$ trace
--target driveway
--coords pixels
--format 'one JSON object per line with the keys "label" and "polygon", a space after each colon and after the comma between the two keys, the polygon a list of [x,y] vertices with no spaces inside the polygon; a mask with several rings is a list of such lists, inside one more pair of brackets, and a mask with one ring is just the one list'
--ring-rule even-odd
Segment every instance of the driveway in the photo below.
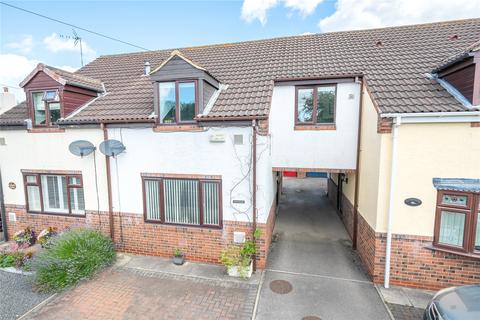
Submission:
{"label": "driveway", "polygon": [[326,188],[325,179],[284,179],[284,189],[274,232],[276,238],[271,249],[260,297],[256,319],[320,319],[324,320],[343,319],[366,319],[370,320],[390,318],[379,295],[360,265],[357,255],[351,248],[351,241],[342,223],[326,197]]}
{"label": "driveway", "polygon": [[7,320],[16,319],[49,297],[49,294],[41,294],[33,292],[29,277],[24,275],[11,273],[0,270],[0,320]]}
{"label": "driveway", "polygon": [[94,279],[83,283],[76,287],[58,296],[38,310],[30,314],[26,319],[46,320],[51,319],[87,320],[102,319],[195,319],[202,320],[221,319],[242,320],[251,319],[259,281],[258,276],[248,281],[231,279],[224,275],[223,268],[216,266],[189,263],[180,267],[173,266],[170,260],[154,257],[128,256],[128,261],[119,263],[116,267],[105,270]]}

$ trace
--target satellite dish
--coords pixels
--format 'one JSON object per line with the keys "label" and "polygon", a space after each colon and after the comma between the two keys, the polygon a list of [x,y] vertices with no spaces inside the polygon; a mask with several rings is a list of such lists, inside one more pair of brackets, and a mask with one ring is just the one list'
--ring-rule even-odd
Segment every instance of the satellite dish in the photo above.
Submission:
{"label": "satellite dish", "polygon": [[82,157],[90,154],[96,150],[96,148],[91,142],[84,140],[79,140],[72,142],[69,146],[69,151],[74,155]]}
{"label": "satellite dish", "polygon": [[123,152],[126,148],[123,144],[123,143],[117,140],[111,139],[102,142],[99,147],[100,151],[105,155],[114,157]]}

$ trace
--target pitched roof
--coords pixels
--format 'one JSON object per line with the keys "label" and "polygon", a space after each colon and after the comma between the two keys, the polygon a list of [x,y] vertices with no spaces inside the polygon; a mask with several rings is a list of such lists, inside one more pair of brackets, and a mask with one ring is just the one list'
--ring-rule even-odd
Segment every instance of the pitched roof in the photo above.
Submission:
{"label": "pitched roof", "polygon": [[[480,39],[480,18],[445,22],[367,30],[326,33],[196,47],[179,49],[185,57],[211,72],[227,88],[221,92],[206,118],[268,116],[273,88],[275,80],[284,79],[339,77],[355,74],[362,74],[379,112],[384,113],[469,111],[434,80],[425,77],[441,61],[466,48]],[[171,55],[172,49],[156,51],[102,56],[74,73],[102,80],[105,85],[107,93],[66,121],[71,122],[148,120],[153,110],[153,85],[147,76],[143,75],[145,62],[149,62],[153,67],[161,65]]]}
{"label": "pitched roof", "polygon": [[103,92],[103,86],[100,80],[90,77],[82,75],[78,73],[74,73],[64,70],[46,65],[40,62],[35,69],[20,83],[20,87],[24,87],[38,72],[42,71],[56,81],[63,85],[67,84],[84,88],[92,90],[99,92]]}
{"label": "pitched roof", "polygon": [[472,54],[480,51],[480,40],[474,43],[465,49],[458,52],[451,56],[450,56],[442,61],[442,62],[431,72],[436,73],[440,71],[443,70],[452,65],[462,61],[472,56]]}

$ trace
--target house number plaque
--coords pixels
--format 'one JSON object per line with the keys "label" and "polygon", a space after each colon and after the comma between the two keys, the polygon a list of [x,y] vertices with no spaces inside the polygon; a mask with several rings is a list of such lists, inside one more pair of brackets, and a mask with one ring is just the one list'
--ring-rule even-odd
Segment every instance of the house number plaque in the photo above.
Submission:
{"label": "house number plaque", "polygon": [[13,182],[9,182],[8,187],[13,190],[16,189],[16,184]]}

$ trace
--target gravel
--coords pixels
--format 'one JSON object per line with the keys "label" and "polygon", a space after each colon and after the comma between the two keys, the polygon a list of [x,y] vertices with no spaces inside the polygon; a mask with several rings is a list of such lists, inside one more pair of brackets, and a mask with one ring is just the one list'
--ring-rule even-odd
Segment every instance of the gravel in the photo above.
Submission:
{"label": "gravel", "polygon": [[52,294],[41,294],[33,292],[29,276],[11,273],[0,270],[0,320],[9,320],[18,318],[37,305],[41,302],[48,298]]}

